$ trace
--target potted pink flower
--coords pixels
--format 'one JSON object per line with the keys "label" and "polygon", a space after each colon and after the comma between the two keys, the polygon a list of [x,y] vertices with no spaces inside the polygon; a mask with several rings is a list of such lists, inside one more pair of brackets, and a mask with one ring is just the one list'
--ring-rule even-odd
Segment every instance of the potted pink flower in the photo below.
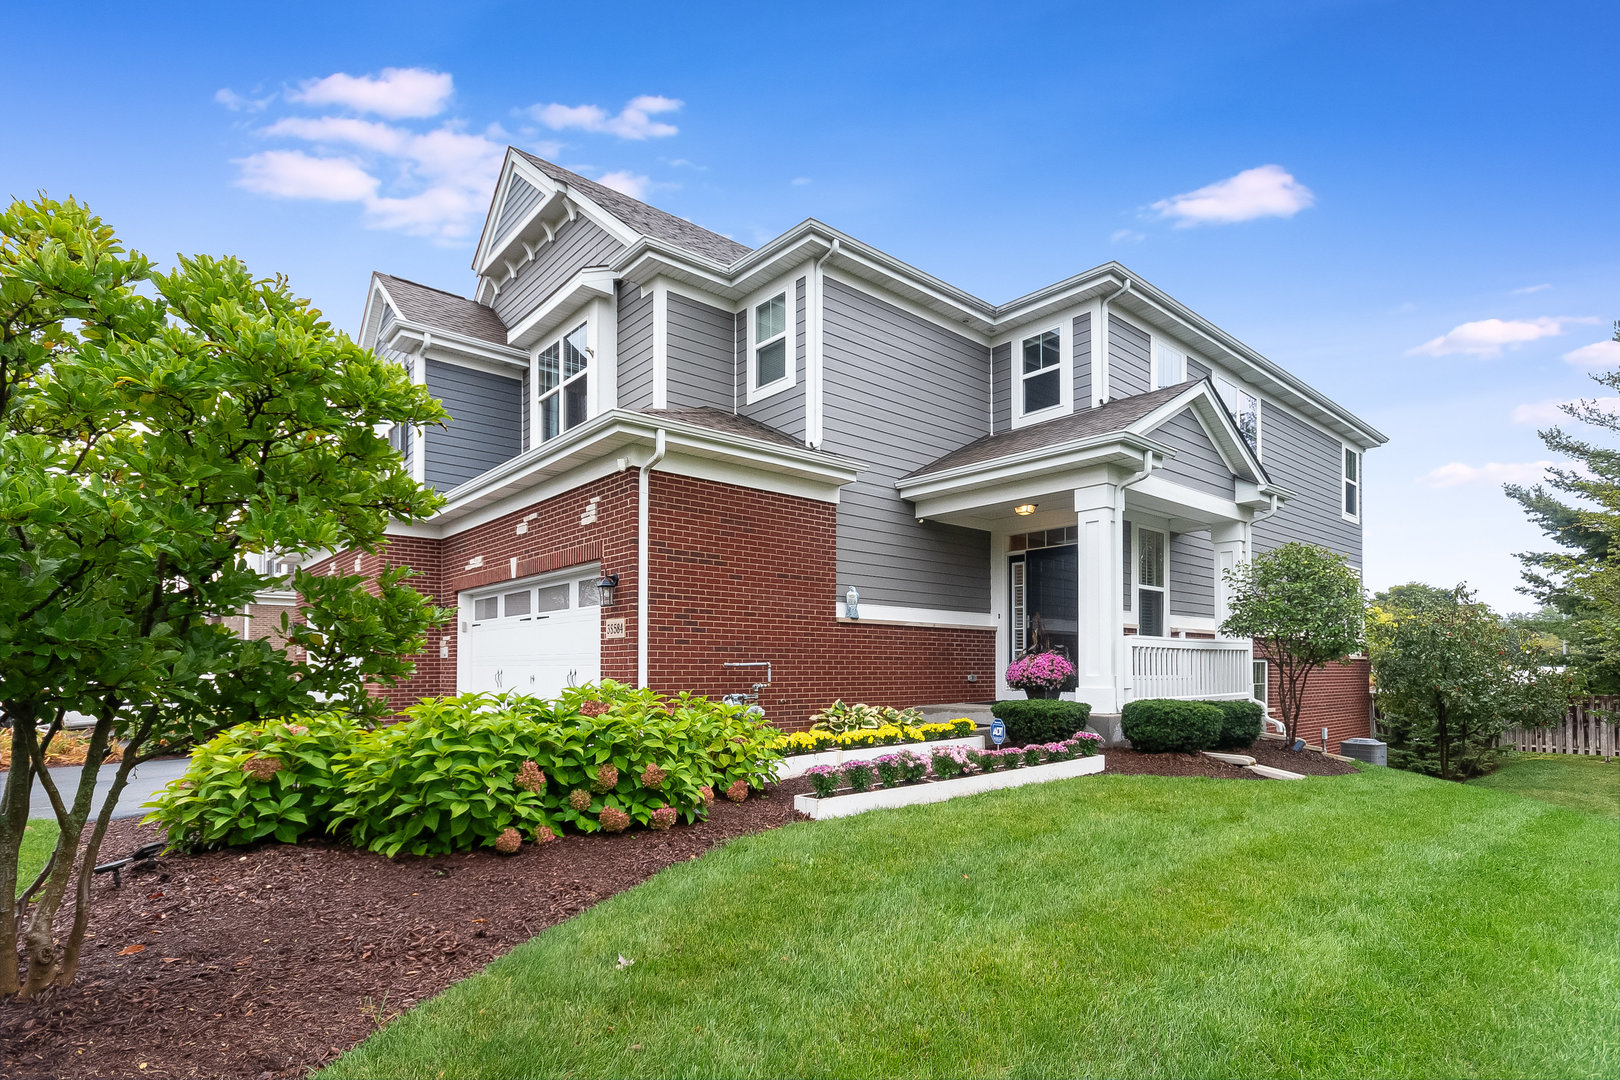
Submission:
{"label": "potted pink flower", "polygon": [[1011,663],[1006,672],[1006,681],[1012,688],[1024,690],[1029,698],[1056,698],[1063,687],[1076,677],[1076,668],[1067,658],[1056,652],[1026,654]]}

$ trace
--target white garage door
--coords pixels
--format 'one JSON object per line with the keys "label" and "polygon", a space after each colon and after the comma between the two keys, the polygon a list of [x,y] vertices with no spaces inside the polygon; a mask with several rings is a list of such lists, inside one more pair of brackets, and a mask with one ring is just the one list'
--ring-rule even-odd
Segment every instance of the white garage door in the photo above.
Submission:
{"label": "white garage door", "polygon": [[491,589],[462,595],[460,605],[462,633],[458,655],[458,687],[461,692],[510,691],[553,698],[566,686],[594,682],[600,679],[601,612],[595,587],[600,571],[578,566],[572,570],[524,582],[510,582]]}

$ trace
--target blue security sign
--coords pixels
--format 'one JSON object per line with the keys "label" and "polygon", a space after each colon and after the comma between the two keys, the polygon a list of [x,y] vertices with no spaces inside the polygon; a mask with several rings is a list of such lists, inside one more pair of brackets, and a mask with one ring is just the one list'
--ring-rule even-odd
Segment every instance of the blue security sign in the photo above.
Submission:
{"label": "blue security sign", "polygon": [[1004,721],[999,718],[994,718],[991,723],[990,728],[990,737],[993,743],[996,747],[1000,747],[1005,740],[1006,736],[1006,729]]}

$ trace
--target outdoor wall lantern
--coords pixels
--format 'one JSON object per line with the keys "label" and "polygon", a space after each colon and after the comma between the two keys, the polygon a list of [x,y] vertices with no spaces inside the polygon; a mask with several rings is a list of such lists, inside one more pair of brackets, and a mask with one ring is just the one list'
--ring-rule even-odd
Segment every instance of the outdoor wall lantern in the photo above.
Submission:
{"label": "outdoor wall lantern", "polygon": [[612,606],[615,590],[619,580],[618,573],[608,574],[604,573],[602,577],[596,583],[600,604],[603,608]]}
{"label": "outdoor wall lantern", "polygon": [[859,594],[856,588],[851,585],[846,594],[846,617],[853,620],[859,618],[858,604],[859,600]]}
{"label": "outdoor wall lantern", "polygon": [[1013,511],[1020,516],[1028,516],[1033,514],[1037,508],[1037,504],[1029,503],[1018,505]]}

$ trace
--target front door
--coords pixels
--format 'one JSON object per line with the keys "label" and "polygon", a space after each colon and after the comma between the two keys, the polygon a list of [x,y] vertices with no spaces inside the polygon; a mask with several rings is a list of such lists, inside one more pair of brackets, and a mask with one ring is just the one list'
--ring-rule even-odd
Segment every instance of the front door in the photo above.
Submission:
{"label": "front door", "polygon": [[1077,529],[1073,526],[1016,535],[1010,538],[1009,570],[1011,626],[1010,638],[1012,659],[1031,651],[1055,651],[1074,661],[1078,651],[1078,560]]}

